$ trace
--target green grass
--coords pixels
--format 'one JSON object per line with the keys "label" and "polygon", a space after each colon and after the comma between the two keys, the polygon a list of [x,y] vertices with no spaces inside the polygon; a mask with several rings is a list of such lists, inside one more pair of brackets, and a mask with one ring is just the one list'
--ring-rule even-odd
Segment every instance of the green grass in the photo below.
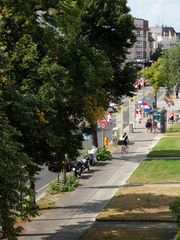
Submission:
{"label": "green grass", "polygon": [[178,228],[178,229],[175,240],[180,240],[180,228]]}
{"label": "green grass", "polygon": [[142,162],[130,177],[128,180],[128,183],[153,183],[172,182],[180,182],[180,159],[154,159],[152,160],[146,160],[142,161]]}
{"label": "green grass", "polygon": [[176,157],[180,156],[180,136],[168,136],[163,138],[159,141],[159,142],[151,151],[148,155],[150,157]]}
{"label": "green grass", "polygon": [[179,132],[180,134],[180,124],[173,124],[172,126],[168,128],[167,132],[169,133],[174,132],[172,133],[176,132]]}

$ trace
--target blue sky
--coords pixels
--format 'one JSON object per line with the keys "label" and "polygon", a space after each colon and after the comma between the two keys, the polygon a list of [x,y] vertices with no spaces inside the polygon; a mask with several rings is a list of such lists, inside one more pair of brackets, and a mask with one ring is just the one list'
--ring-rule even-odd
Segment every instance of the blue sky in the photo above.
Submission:
{"label": "blue sky", "polygon": [[170,27],[174,27],[174,28],[176,32],[180,32],[180,14],[179,16],[180,8],[180,0],[127,0],[127,4],[131,9],[131,14],[135,17],[142,18],[149,21],[149,26],[163,25],[166,26]]}

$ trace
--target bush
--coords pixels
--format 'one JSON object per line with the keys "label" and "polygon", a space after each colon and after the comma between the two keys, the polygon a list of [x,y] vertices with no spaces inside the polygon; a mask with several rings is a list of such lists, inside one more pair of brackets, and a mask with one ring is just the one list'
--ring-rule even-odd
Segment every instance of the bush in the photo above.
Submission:
{"label": "bush", "polygon": [[103,147],[98,149],[97,157],[97,161],[104,161],[111,160],[112,157],[111,152],[106,149],[106,148]]}
{"label": "bush", "polygon": [[176,217],[176,221],[178,226],[177,233],[175,239],[176,240],[180,240],[180,198],[179,198],[174,201],[175,202],[170,203],[170,209],[175,217]]}
{"label": "bush", "polygon": [[79,185],[79,181],[77,179],[74,175],[75,174],[71,174],[67,175],[67,182],[65,184],[61,183],[59,183],[56,181],[54,181],[49,184],[48,191],[52,194],[54,194],[62,192],[68,192],[72,191]]}

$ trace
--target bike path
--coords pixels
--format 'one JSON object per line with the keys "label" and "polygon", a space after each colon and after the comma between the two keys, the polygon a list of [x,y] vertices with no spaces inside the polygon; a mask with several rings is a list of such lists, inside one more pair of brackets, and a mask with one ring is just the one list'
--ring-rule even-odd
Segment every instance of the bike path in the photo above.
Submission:
{"label": "bike path", "polygon": [[105,206],[110,200],[119,188],[124,185],[129,177],[150,150],[159,140],[162,135],[161,134],[145,133],[145,127],[144,129],[145,120],[143,120],[141,125],[137,126],[133,133],[129,133],[130,145],[130,153],[121,155],[120,145],[113,154],[113,158],[111,161],[98,163],[87,172],[80,177],[80,186],[75,191],[67,193],[60,197],[54,208],[47,210],[37,217],[32,220],[31,222],[24,225],[24,230],[18,238],[20,240],[78,240],[85,230],[91,227],[94,222],[97,215]]}
{"label": "bike path", "polygon": [[[146,133],[145,128],[145,118],[141,124],[137,124],[136,128],[133,133],[129,133],[130,145],[130,153],[122,155],[120,152],[120,146],[114,151],[112,160],[107,162],[102,162],[91,168],[89,172],[83,174],[80,180],[80,186],[75,191],[65,194],[59,198],[54,208],[47,210],[37,217],[32,220],[31,222],[24,225],[24,231],[17,239],[24,240],[78,240],[85,230],[91,227],[94,222],[97,215],[105,206],[110,200],[119,188],[126,184],[126,181],[132,173],[146,156],[146,155],[159,140],[164,135],[159,133],[154,134],[152,133]],[[158,100],[158,107],[166,107],[168,114],[173,109],[169,109],[162,98]],[[173,110],[178,111],[180,108],[180,99],[174,99],[175,103]]]}

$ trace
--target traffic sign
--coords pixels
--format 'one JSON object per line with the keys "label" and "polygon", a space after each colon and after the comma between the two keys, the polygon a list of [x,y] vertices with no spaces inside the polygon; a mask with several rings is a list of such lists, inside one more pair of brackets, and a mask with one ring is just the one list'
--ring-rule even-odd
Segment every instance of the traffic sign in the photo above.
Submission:
{"label": "traffic sign", "polygon": [[100,120],[99,122],[101,130],[102,129],[106,128],[107,124],[107,120]]}

